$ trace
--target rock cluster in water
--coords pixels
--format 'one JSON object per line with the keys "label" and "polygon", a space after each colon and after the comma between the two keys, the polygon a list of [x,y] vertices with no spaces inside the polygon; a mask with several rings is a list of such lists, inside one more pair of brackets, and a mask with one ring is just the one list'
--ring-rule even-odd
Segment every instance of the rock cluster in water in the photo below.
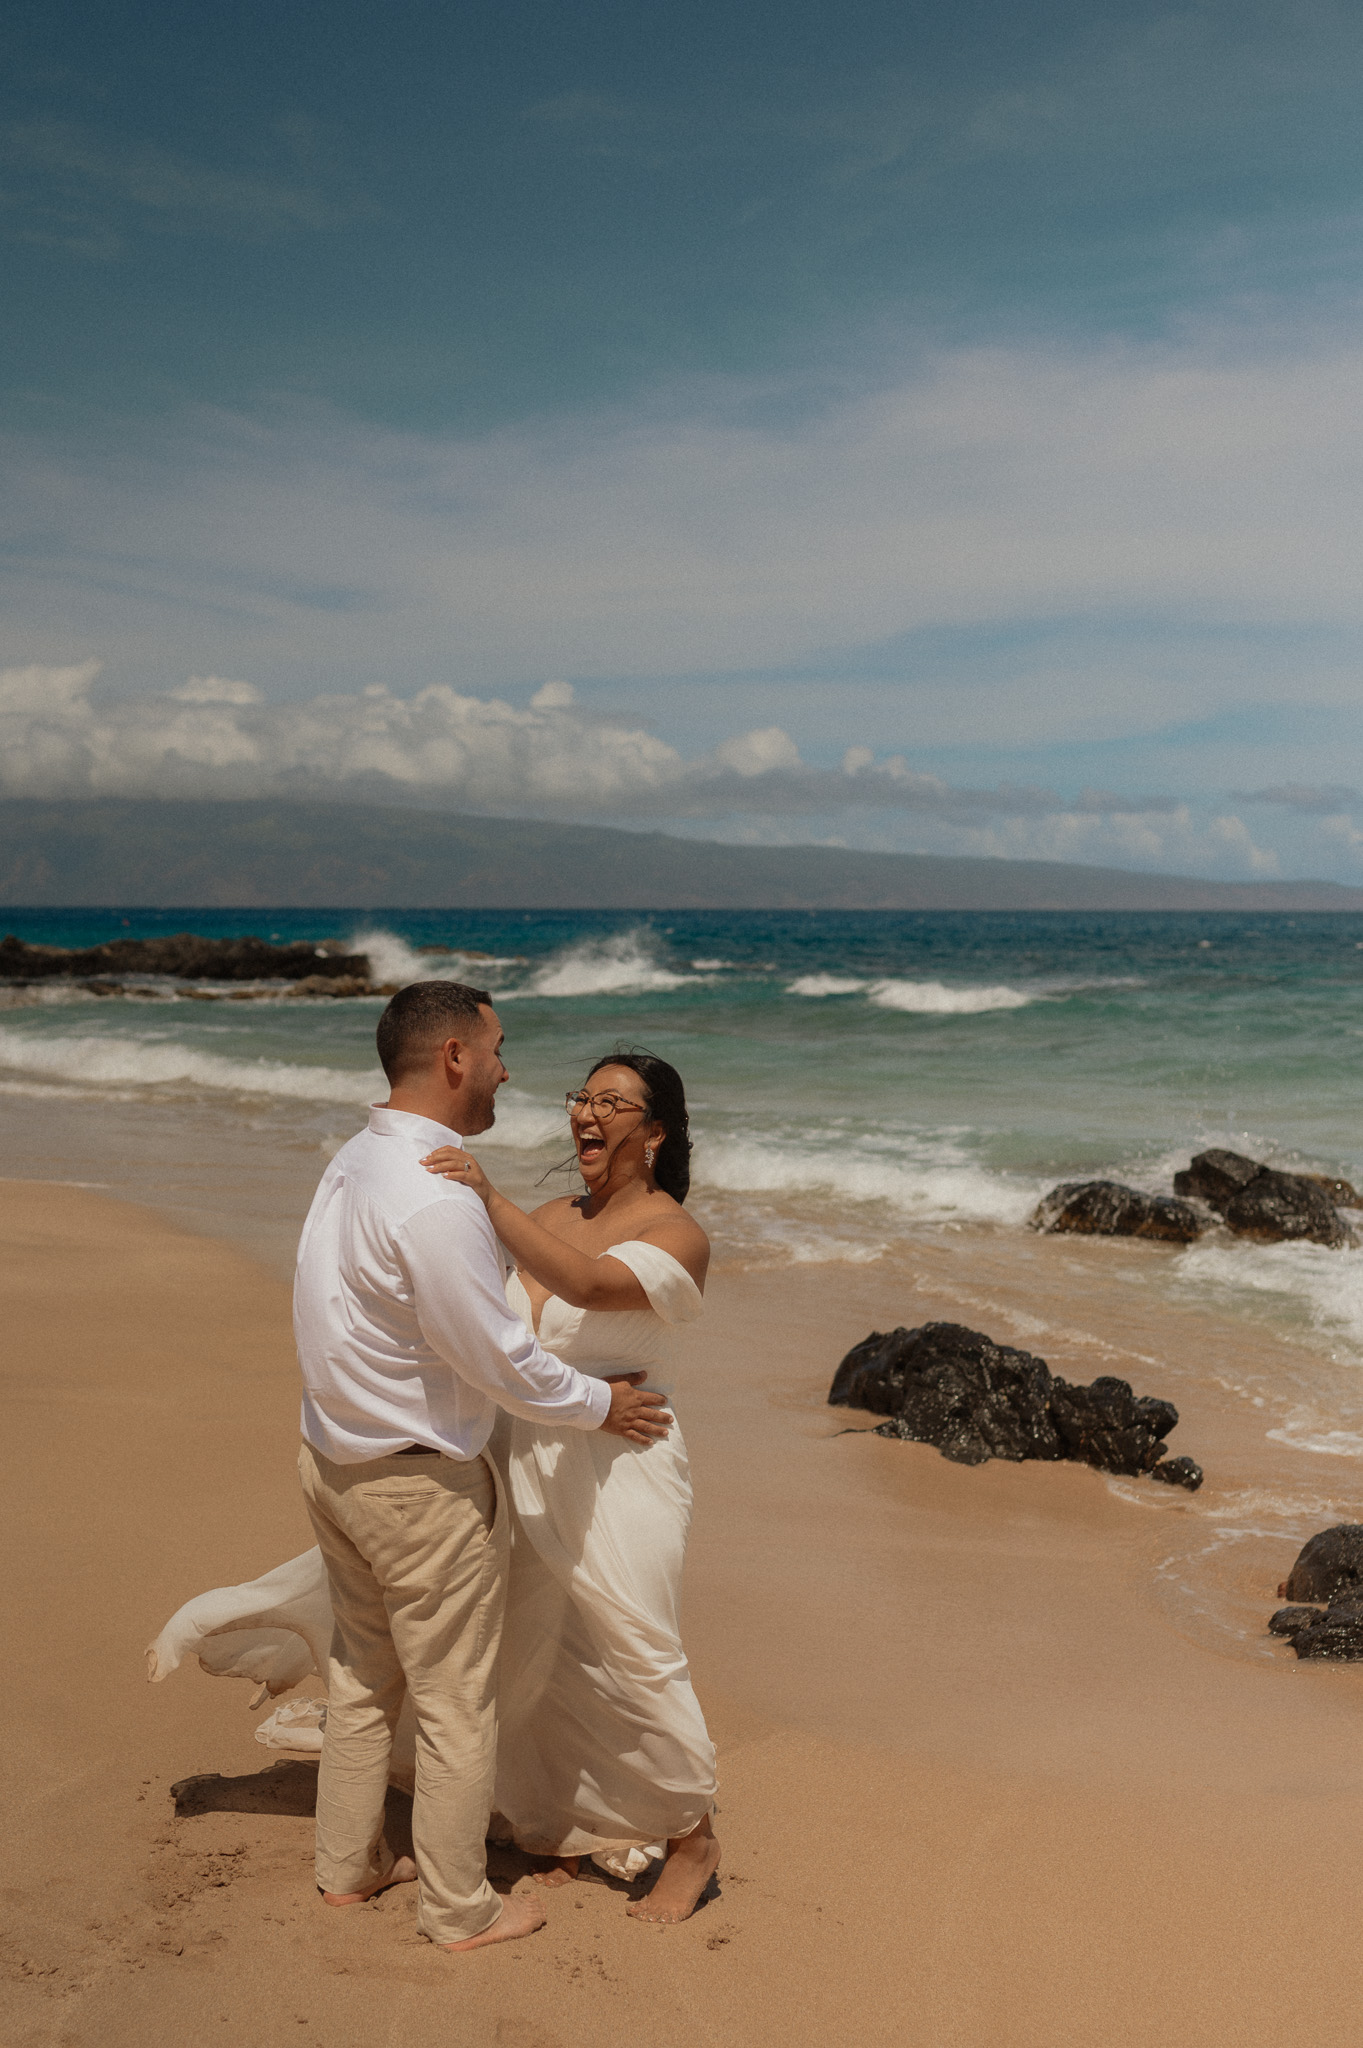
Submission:
{"label": "rock cluster in water", "polygon": [[1362,1199],[1349,1183],[1322,1176],[1282,1172],[1230,1151],[1213,1150],[1195,1156],[1188,1169],[1174,1176],[1175,1193],[1200,1199],[1237,1233],[1264,1241],[1305,1240],[1339,1248],[1353,1242],[1353,1234],[1335,1204],[1357,1207]]}
{"label": "rock cluster in water", "polygon": [[11,934],[0,940],[0,983],[23,985],[58,980],[75,983],[94,994],[120,995],[128,992],[128,977],[144,976],[180,982],[287,982],[293,994],[330,996],[377,993],[367,955],[348,952],[339,941],[277,945],[252,937],[213,940],[183,933],[156,939],[122,939],[82,950],[24,943]]}
{"label": "rock cluster in water", "polygon": [[1112,1181],[1061,1184],[1044,1197],[1032,1220],[1034,1227],[1050,1232],[1105,1235],[1128,1235],[1181,1243],[1191,1242],[1203,1228],[1202,1218],[1189,1202],[1143,1192]]}
{"label": "rock cluster in water", "polygon": [[1174,1196],[1153,1195],[1107,1180],[1062,1183],[1045,1196],[1030,1220],[1033,1228],[1053,1233],[1137,1236],[1181,1243],[1191,1242],[1218,1216],[1234,1233],[1262,1241],[1308,1241],[1339,1249],[1357,1242],[1339,1208],[1363,1207],[1363,1197],[1346,1181],[1321,1175],[1283,1172],[1228,1150],[1213,1149],[1194,1156],[1189,1168],[1174,1175]]}
{"label": "rock cluster in water", "polygon": [[1166,1459],[1164,1441],[1179,1421],[1176,1408],[1166,1401],[1134,1395],[1127,1381],[1102,1376],[1088,1386],[1073,1385],[1052,1375],[1044,1360],[956,1324],[937,1322],[917,1328],[872,1333],[843,1358],[829,1391],[829,1405],[864,1408],[887,1417],[876,1434],[932,1444],[951,1461],[975,1466],[991,1458],[1081,1461],[1113,1473],[1148,1476],[1195,1490],[1202,1482],[1202,1470],[1189,1458]]}
{"label": "rock cluster in water", "polygon": [[1363,1660],[1363,1524],[1340,1524],[1319,1532],[1305,1544],[1280,1592],[1291,1603],[1273,1615],[1268,1625],[1271,1632],[1288,1639],[1299,1658]]}

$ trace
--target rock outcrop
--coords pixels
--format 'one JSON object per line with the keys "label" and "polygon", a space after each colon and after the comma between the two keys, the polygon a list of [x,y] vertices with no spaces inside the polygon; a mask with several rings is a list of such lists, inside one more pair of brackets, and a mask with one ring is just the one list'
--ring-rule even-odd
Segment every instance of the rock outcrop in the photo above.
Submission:
{"label": "rock outcrop", "polygon": [[1314,1535],[1301,1550],[1282,1589],[1283,1595],[1291,1602],[1325,1603],[1342,1593],[1363,1592],[1363,1524],[1345,1524],[1333,1526]]}
{"label": "rock outcrop", "polygon": [[290,981],[346,977],[370,987],[370,964],[366,955],[347,952],[339,940],[313,944],[276,945],[253,937],[217,940],[185,933],[144,940],[122,939],[84,950],[27,944],[11,934],[0,940],[0,981],[24,983],[66,979],[72,981],[138,975],[185,981]]}
{"label": "rock outcrop", "polygon": [[1192,1197],[1203,1201],[1218,1214],[1223,1214],[1227,1204],[1260,1170],[1259,1163],[1229,1150],[1211,1149],[1193,1157],[1188,1168],[1175,1174],[1173,1183],[1176,1196],[1185,1198]]}
{"label": "rock outcrop", "polygon": [[1340,1524],[1317,1533],[1305,1544],[1279,1593],[1292,1603],[1274,1614],[1267,1625],[1271,1633],[1287,1638],[1300,1659],[1363,1660],[1363,1524]]}
{"label": "rock outcrop", "polygon": [[1345,1197],[1331,1192],[1337,1188],[1357,1198],[1350,1184],[1324,1176],[1283,1172],[1230,1151],[1214,1149],[1195,1156],[1188,1169],[1174,1175],[1175,1194],[1198,1198],[1218,1213],[1233,1232],[1265,1242],[1306,1241],[1341,1249],[1356,1240],[1334,1204]]}
{"label": "rock outcrop", "polygon": [[975,1466],[991,1458],[1083,1461],[1105,1470],[1132,1475],[1149,1473],[1196,1490],[1203,1473],[1190,1458],[1172,1460],[1161,1470],[1165,1439],[1178,1422],[1177,1410],[1168,1402],[1135,1395],[1126,1381],[1102,1376],[1089,1386],[1074,1386],[1052,1375],[1044,1360],[960,1325],[940,1323],[870,1335],[844,1357],[830,1386],[829,1405],[864,1408],[887,1417],[877,1434],[932,1444],[952,1461]]}
{"label": "rock outcrop", "polygon": [[1030,1220],[1032,1227],[1048,1233],[1062,1233],[1134,1236],[1187,1244],[1199,1235],[1204,1225],[1196,1209],[1186,1201],[1146,1193],[1110,1180],[1063,1183],[1047,1193]]}
{"label": "rock outcrop", "polygon": [[1309,1607],[1293,1606],[1280,1610],[1269,1621],[1270,1632],[1286,1637],[1299,1659],[1363,1660],[1363,1594],[1340,1595],[1324,1609]]}

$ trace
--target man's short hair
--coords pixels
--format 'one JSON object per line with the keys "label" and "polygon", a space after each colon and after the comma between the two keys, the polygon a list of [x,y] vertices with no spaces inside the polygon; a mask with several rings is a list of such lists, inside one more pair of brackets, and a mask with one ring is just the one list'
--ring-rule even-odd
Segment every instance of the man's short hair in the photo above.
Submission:
{"label": "man's short hair", "polygon": [[379,1020],[376,1032],[377,1053],[390,1085],[397,1083],[447,1039],[468,1037],[480,1024],[480,1005],[490,1005],[489,993],[454,981],[415,982],[401,989],[390,1001]]}

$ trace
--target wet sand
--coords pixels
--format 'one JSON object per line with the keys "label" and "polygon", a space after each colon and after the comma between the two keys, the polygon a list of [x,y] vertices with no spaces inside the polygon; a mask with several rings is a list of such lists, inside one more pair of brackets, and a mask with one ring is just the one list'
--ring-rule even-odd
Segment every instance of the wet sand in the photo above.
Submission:
{"label": "wet sand", "polygon": [[[1273,1369],[1275,1341],[1156,1300],[1139,1261],[1159,1248],[974,1238],[919,1247],[910,1265],[717,1274],[678,1399],[698,1485],[686,1614],[696,1679],[722,1751],[722,1896],[680,1929],[629,1922],[619,1890],[589,1881],[552,1895],[544,1934],[467,1958],[439,1956],[415,1936],[410,1892],[341,1914],[316,1900],[306,1813],[213,1812],[175,1821],[168,1786],[204,1771],[249,1780],[273,1761],[251,1738],[250,1687],[188,1670],[148,1688],[140,1651],[191,1593],[252,1576],[309,1544],[293,1473],[297,1396],[284,1280],[228,1243],[186,1233],[155,1212],[80,1189],[0,1182],[6,1431],[7,1803],[16,1858],[6,1886],[0,2037],[8,2044],[406,2044],[448,2037],[485,2048],[570,2048],[626,2036],[659,2044],[893,2043],[925,2048],[1093,2048],[1183,2040],[1208,2048],[1356,2043],[1363,1977],[1356,1926],[1363,1844],[1363,1668],[1300,1666],[1256,1632],[1294,1548],[1270,1537],[1230,1542],[1245,1637],[1171,1591],[1164,1558],[1199,1558],[1220,1526],[1207,1507],[1278,1485],[1282,1466],[1248,1390]],[[1160,1496],[1073,1467],[952,1467],[931,1450],[838,1431],[871,1420],[823,1405],[832,1366],[866,1329],[936,1317],[969,1321],[1037,1349],[1070,1378],[1119,1371],[1184,1410],[1176,1440],[1212,1474],[1202,1496]],[[529,1882],[505,1857],[498,1882]]]}

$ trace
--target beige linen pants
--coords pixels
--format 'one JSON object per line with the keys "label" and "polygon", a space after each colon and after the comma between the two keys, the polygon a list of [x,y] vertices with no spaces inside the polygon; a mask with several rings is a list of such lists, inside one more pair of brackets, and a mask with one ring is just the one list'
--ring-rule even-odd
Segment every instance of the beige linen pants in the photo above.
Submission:
{"label": "beige linen pants", "polygon": [[496,1681],[509,1543],[509,1521],[491,1461],[402,1455],[353,1465],[336,1465],[304,1441],[298,1468],[309,1513],[328,1571],[335,1623],[328,1670],[328,1713],[319,1774],[316,1839],[316,1882],[329,1892],[364,1891],[395,1861],[382,1833],[392,1739],[405,1691],[411,1694],[417,1726],[413,1836],[418,1875],[418,1929],[438,1944],[481,1933],[499,1917],[502,1903],[486,1880],[485,1839],[496,1768]]}

